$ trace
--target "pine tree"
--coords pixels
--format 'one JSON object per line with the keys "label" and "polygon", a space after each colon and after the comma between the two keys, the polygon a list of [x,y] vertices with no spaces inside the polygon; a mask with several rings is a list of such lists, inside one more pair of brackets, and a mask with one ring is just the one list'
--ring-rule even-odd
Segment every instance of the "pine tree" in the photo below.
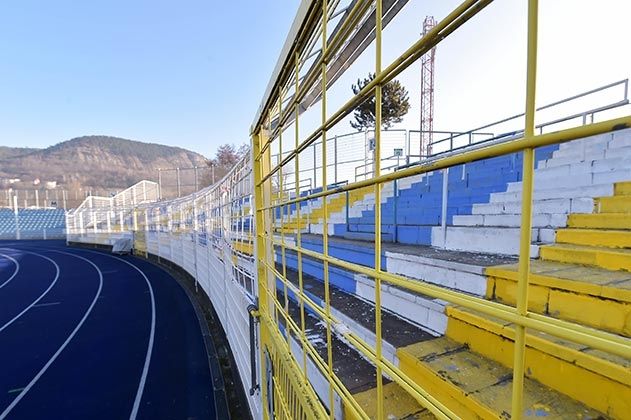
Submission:
{"label": "pine tree", "polygon": [[[382,127],[386,129],[390,128],[394,123],[400,123],[409,110],[410,106],[409,101],[408,92],[402,84],[397,80],[393,80],[382,87]],[[375,96],[373,95],[355,108],[354,115],[355,120],[350,122],[351,126],[359,131],[375,128]],[[369,73],[368,77],[363,79],[358,79],[357,84],[352,86],[352,90],[356,95],[375,78],[375,73]]]}

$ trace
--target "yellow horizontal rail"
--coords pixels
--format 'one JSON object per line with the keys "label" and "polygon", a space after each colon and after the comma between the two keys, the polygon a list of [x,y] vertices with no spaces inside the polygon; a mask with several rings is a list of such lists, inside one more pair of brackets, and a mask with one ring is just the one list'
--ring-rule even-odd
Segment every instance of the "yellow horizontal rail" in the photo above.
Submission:
{"label": "yellow horizontal rail", "polygon": [[345,117],[358,105],[367,99],[377,85],[385,83],[398,75],[417,58],[434,47],[444,38],[492,2],[492,0],[466,0],[451,13],[437,24],[429,33],[414,44],[397,59],[385,69],[352,98],[342,106],[296,148],[291,152],[275,167],[261,177],[260,184],[266,181],[288,163],[298,154],[314,142],[325,131],[331,128]]}
{"label": "yellow horizontal rail", "polygon": [[631,116],[625,116],[583,126],[527,137],[522,137],[509,141],[472,150],[466,150],[461,152],[397,171],[381,175],[373,178],[335,187],[317,193],[295,198],[279,204],[272,204],[257,209],[258,212],[328,196],[367,187],[375,184],[389,182],[466,163],[522,151],[527,148],[535,148],[568,142],[579,138],[592,136],[631,127]]}
{"label": "yellow horizontal rail", "polygon": [[[386,373],[392,377],[398,384],[407,390],[418,393],[417,400],[439,418],[456,419],[456,415],[427,391],[398,369],[387,359],[377,357],[376,353],[366,342],[350,331],[346,331],[341,334],[365,357],[374,364],[378,363],[384,366]],[[280,272],[263,260],[258,260],[267,268],[282,282],[297,295],[322,319],[328,319],[333,325],[340,325],[343,323],[332,315],[328,315],[324,309],[282,276]],[[336,391],[350,398],[354,414],[362,418],[368,417],[348,391],[337,375],[331,374],[335,381]],[[328,375],[328,370],[326,363],[308,341],[306,341],[310,349],[310,356],[318,359],[317,366],[324,375]],[[301,335],[305,335],[295,323],[275,298],[273,302],[288,324],[292,324],[292,329]],[[271,293],[266,287],[266,293]]]}
{"label": "yellow horizontal rail", "polygon": [[631,358],[631,340],[613,334],[534,313],[528,312],[526,316],[519,316],[514,307],[457,292],[424,282],[411,280],[403,276],[385,272],[379,272],[369,267],[349,262],[313,251],[287,244],[286,248],[320,260],[325,261],[347,270],[373,277],[378,277],[391,284],[416,292],[440,299],[499,318],[503,320],[547,333],[559,337],[627,358]]}

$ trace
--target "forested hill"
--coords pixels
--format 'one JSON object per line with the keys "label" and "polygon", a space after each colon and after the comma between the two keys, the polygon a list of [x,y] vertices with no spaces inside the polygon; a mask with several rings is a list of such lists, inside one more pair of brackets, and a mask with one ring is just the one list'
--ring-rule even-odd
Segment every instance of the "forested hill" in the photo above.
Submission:
{"label": "forested hill", "polygon": [[157,168],[182,168],[205,165],[206,159],[200,154],[181,148],[106,136],[84,136],[65,141],[44,149],[36,149],[0,147],[0,178],[5,180],[17,178],[22,180],[21,184],[27,185],[38,179],[43,183],[49,181],[56,181],[60,187],[73,188],[118,189],[127,187],[143,179],[157,180]]}

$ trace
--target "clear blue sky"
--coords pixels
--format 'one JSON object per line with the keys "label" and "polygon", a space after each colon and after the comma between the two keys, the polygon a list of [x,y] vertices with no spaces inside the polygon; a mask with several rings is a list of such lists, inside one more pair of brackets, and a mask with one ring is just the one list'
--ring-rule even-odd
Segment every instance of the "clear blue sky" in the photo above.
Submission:
{"label": "clear blue sky", "polygon": [[[297,9],[300,0],[182,0],[178,1],[152,0],[9,0],[0,2],[0,145],[43,147],[81,135],[103,134],[181,146],[211,156],[219,144],[248,142],[248,131]],[[435,130],[465,130],[524,111],[526,1],[497,1],[439,46],[436,57],[436,103]],[[631,2],[626,0],[541,0],[538,99],[539,106],[631,75],[631,54],[626,53]],[[419,37],[422,19],[429,14],[441,20],[461,0],[411,0],[387,28],[384,37],[384,67]],[[334,86],[328,96],[330,114],[350,96],[350,85],[374,67],[374,50],[371,46]],[[418,62],[398,77],[410,92],[411,111],[397,128],[418,129],[420,71]],[[319,125],[319,108],[306,112],[301,128],[306,131]],[[333,134],[352,131],[346,120],[333,130]],[[580,105],[583,109],[608,103],[609,98]]]}
{"label": "clear blue sky", "polygon": [[12,0],[0,2],[0,145],[43,147],[80,135],[103,134],[181,146],[210,156],[218,144],[247,142],[248,130],[297,9],[298,1],[118,0]]}

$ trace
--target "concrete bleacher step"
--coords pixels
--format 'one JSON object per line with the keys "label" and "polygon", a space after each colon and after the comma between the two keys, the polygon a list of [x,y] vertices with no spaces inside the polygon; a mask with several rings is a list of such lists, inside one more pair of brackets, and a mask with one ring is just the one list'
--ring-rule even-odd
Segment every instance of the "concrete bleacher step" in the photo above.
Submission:
{"label": "concrete bleacher step", "polygon": [[559,177],[564,177],[583,174],[598,174],[618,170],[621,168],[626,168],[631,167],[631,157],[615,157],[596,159],[592,156],[588,156],[587,160],[582,160],[578,159],[571,161],[556,159],[549,160],[544,167],[539,166],[536,171],[536,175],[544,178]]}
{"label": "concrete bleacher step", "polygon": [[631,182],[620,182],[615,185],[614,189],[615,195],[620,196],[626,196],[631,195]]}
{"label": "concrete bleacher step", "polygon": [[[546,174],[540,174],[539,170],[535,171],[534,186],[536,190],[544,190],[564,188],[580,188],[598,185],[614,183],[631,179],[631,169],[626,170],[604,171],[606,172],[570,174],[563,176],[556,175],[552,173]],[[520,192],[522,188],[522,181],[508,183],[507,192]]]}
{"label": "concrete bleacher step", "polygon": [[597,209],[599,213],[631,213],[631,196],[619,195],[615,195],[611,197],[602,197],[597,199],[595,203]]}
{"label": "concrete bleacher step", "polygon": [[[541,200],[563,198],[585,198],[607,196],[611,196],[614,192],[614,188],[612,184],[607,184],[593,185],[569,188],[565,187],[560,187],[550,182],[550,188],[543,189],[539,187],[533,191],[533,200]],[[521,200],[521,182],[518,188],[516,184],[511,191],[490,194],[490,203],[501,203],[509,201],[517,201]]]}
{"label": "concrete bleacher step", "polygon": [[598,267],[610,270],[620,270],[631,271],[631,249],[618,249],[600,246],[564,244],[555,244],[540,247],[540,256],[544,260],[571,263]]}
{"label": "concrete bleacher step", "polygon": [[[375,368],[368,362],[342,337],[336,336],[341,331],[352,331],[369,345],[374,346],[376,341],[374,333],[375,325],[374,304],[333,286],[330,289],[331,314],[345,326],[336,325],[332,337],[334,348],[334,371],[349,390],[359,400],[362,407],[371,418],[376,418],[376,404],[367,402],[376,394]],[[434,339],[433,335],[429,334],[418,326],[386,310],[382,310],[383,355],[393,363],[397,363],[396,356],[396,349],[415,343]],[[386,399],[384,406],[386,417],[427,419],[434,418],[428,411],[420,407],[412,397],[397,385],[384,378],[384,388]],[[323,284],[319,279],[303,273],[302,280],[305,294],[324,309],[325,292]],[[288,290],[288,304],[293,319],[300,325],[300,312],[295,292],[299,286],[298,272],[292,269],[286,268],[287,278],[294,287]],[[319,322],[317,317],[312,314],[305,317],[309,338],[314,343],[326,343],[326,334],[325,323]],[[283,286],[279,283],[277,287],[279,299],[284,300]],[[326,360],[326,351],[318,352]],[[282,271],[282,265],[276,263],[277,270]],[[309,307],[305,304],[305,312],[310,313]]]}
{"label": "concrete bleacher step", "polygon": [[[442,245],[449,250],[455,250],[495,254],[506,255],[517,255],[519,252],[520,227],[494,226],[447,226],[446,231],[446,239]],[[554,233],[553,229],[544,229],[534,228],[532,232],[532,242],[530,252],[532,257],[537,257],[539,254],[539,247],[541,242],[548,243],[552,241]],[[441,227],[432,228],[432,235],[441,236]]]}
{"label": "concrete bleacher step", "polygon": [[[521,214],[517,213],[510,214],[508,213],[501,214],[457,215],[453,217],[453,226],[476,226],[517,227],[521,226]],[[567,213],[533,213],[532,218],[532,227],[536,228],[557,227],[566,225],[567,219]]]}
{"label": "concrete bleacher step", "polygon": [[[552,214],[585,213],[592,213],[594,206],[594,200],[591,198],[552,198],[554,199],[537,200],[533,201],[533,214],[539,214],[543,213]],[[520,199],[516,201],[496,202],[491,203],[473,204],[472,209],[472,215],[488,215],[511,214],[520,214],[522,210],[522,203]]]}
{"label": "concrete bleacher step", "polygon": [[[347,204],[351,209],[357,203],[365,199],[375,190],[370,187],[366,187],[351,191],[347,194],[344,194],[327,197],[327,211],[330,233],[332,233],[334,223],[343,223],[346,219],[346,210]],[[300,218],[298,218],[298,212],[294,209],[289,216],[285,216],[283,223],[287,225],[282,228],[283,232],[288,233],[295,232],[299,229],[305,229],[310,225],[315,231],[322,232],[323,226],[324,209],[322,206],[323,201],[319,199],[311,206],[301,208],[300,213]],[[280,216],[276,221],[276,231],[280,231]]]}
{"label": "concrete bleacher step", "polygon": [[[382,418],[386,419],[425,420],[435,419],[436,417],[428,410],[420,406],[419,404],[411,395],[395,382],[392,382],[383,384],[383,409]],[[377,413],[377,403],[378,399],[376,387],[353,395],[353,396],[372,420],[378,418]],[[344,419],[355,419],[349,410],[345,410],[345,414]]]}
{"label": "concrete bleacher step", "polygon": [[[511,418],[512,370],[505,366],[471,350],[467,346],[448,337],[444,337],[408,346],[399,350],[398,354],[402,371],[425,389],[431,390],[432,394],[461,418]],[[603,417],[601,413],[577,401],[526,376],[524,380],[524,410],[521,416],[512,416],[518,418],[596,418]]]}
{"label": "concrete bleacher step", "polygon": [[576,228],[597,229],[631,229],[631,215],[627,213],[601,213],[599,214],[573,214],[568,216],[568,227]]}
{"label": "concrete bleacher step", "polygon": [[[358,335],[371,346],[375,345],[376,339],[374,334],[375,328],[375,308],[372,302],[342,290],[334,286],[330,286],[330,299],[332,315]],[[395,364],[396,349],[416,342],[425,341],[435,337],[419,326],[386,309],[382,309],[382,332],[384,357],[388,357]],[[325,295],[325,288],[321,280],[303,273],[302,278],[305,294],[324,309]],[[295,287],[299,287],[298,271],[291,269],[286,269],[287,277]],[[289,296],[295,301],[295,295],[291,292]],[[282,270],[282,266],[278,263],[276,268]]]}
{"label": "concrete bleacher step", "polygon": [[[351,231],[343,233],[343,238],[351,240],[366,241],[374,242],[375,238],[375,233],[371,232],[365,232]],[[393,242],[395,237],[389,233],[382,233],[381,236],[382,241]]]}
{"label": "concrete bleacher step", "polygon": [[[528,377],[592,408],[615,418],[621,418],[631,412],[631,360],[625,359],[532,330],[528,330],[526,336],[525,371]],[[512,369],[514,353],[515,329],[514,324],[467,309],[455,307],[448,307],[449,322],[447,332],[448,337],[467,346],[472,351]]]}
{"label": "concrete bleacher step", "polygon": [[[483,267],[479,266],[471,267],[467,264],[450,264],[446,261],[442,264],[429,256],[425,257],[396,253],[388,250],[420,247],[401,246],[390,243],[383,243],[383,253],[388,265],[387,271],[404,275],[422,281],[425,277],[430,282],[480,295],[486,292],[486,282],[482,273]],[[446,327],[445,302],[422,294],[399,288],[393,285],[382,284],[381,304],[383,309],[396,313],[399,317],[433,335],[443,334]],[[330,279],[333,287],[344,287],[354,297],[373,305],[375,297],[375,287],[374,280],[364,275],[329,267]],[[367,243],[336,238],[330,238],[329,246],[331,252],[337,253],[340,248],[348,246],[349,253],[344,259],[357,264],[366,264],[365,257],[370,253],[362,252],[361,248],[372,251]],[[323,276],[322,263],[303,255],[302,260],[303,273],[312,269],[311,274],[317,275],[319,279]],[[294,251],[286,250],[287,272],[291,274],[298,267]],[[313,241],[314,237],[320,239],[318,235],[304,235],[303,246],[309,247],[319,243]],[[486,262],[485,266],[502,263],[501,259],[493,259]],[[477,269],[475,274],[467,271],[473,269]],[[277,254],[277,261],[281,263],[281,258]],[[456,268],[463,271],[455,272]],[[431,263],[426,262],[431,259]]]}
{"label": "concrete bleacher step", "polygon": [[[333,362],[333,371],[351,393],[358,393],[374,387],[376,383],[375,368],[343,339],[336,334],[331,334],[331,342],[334,355]],[[307,309],[305,304],[305,333],[309,341],[313,346],[320,357],[326,362],[328,357],[326,325],[317,315]],[[322,374],[314,366],[311,380],[316,392],[324,402],[328,402],[328,384]],[[294,299],[287,299],[287,309],[290,317],[296,325],[301,326],[301,314],[300,307]],[[277,298],[281,304],[285,301],[283,290],[279,289],[277,293]],[[287,329],[283,318],[279,316],[279,322],[285,333]],[[299,346],[299,339],[294,337]],[[302,356],[296,355],[298,361]]]}
{"label": "concrete bleacher step", "polygon": [[[627,337],[631,337],[631,273],[624,271],[613,271],[596,267],[587,267],[569,263],[541,260],[531,261],[531,272],[529,280],[528,307],[530,311],[581,324]],[[512,306],[516,304],[518,269],[517,263],[487,268],[486,273],[488,277],[487,298]]]}
{"label": "concrete bleacher step", "polygon": [[593,245],[614,248],[631,248],[631,231],[627,230],[599,229],[591,229],[571,228],[569,229],[559,229],[556,233],[556,242],[561,243],[579,245]]}

